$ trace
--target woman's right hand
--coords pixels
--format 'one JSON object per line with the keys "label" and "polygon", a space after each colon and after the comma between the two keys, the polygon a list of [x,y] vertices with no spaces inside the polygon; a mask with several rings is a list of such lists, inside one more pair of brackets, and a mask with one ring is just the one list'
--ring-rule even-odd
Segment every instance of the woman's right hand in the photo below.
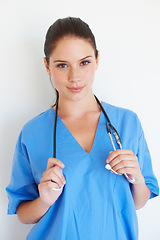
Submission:
{"label": "woman's right hand", "polygon": [[[58,198],[61,194],[63,190],[63,187],[66,183],[65,177],[64,177],[62,169],[65,167],[63,163],[59,160],[55,158],[49,158],[46,171],[43,174],[43,176],[39,185],[38,186],[39,193],[41,202],[44,206],[49,208],[50,206],[54,204],[54,203]],[[56,189],[60,189],[62,186],[62,189],[60,190],[53,190]]]}

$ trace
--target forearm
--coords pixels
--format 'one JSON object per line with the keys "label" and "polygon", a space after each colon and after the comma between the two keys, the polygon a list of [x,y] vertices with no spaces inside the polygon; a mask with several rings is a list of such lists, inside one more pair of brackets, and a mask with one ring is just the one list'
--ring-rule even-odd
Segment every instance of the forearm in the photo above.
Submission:
{"label": "forearm", "polygon": [[21,222],[27,224],[33,224],[38,222],[45,214],[48,211],[49,207],[44,205],[41,201],[39,196],[38,198],[32,201],[27,201],[20,203],[18,207],[16,212],[17,212],[18,217]]}
{"label": "forearm", "polygon": [[49,158],[47,166],[47,170],[44,172],[39,185],[38,184],[39,197],[36,199],[32,201],[26,201],[19,204],[16,211],[19,219],[22,223],[28,224],[32,224],[36,223],[45,215],[48,210],[55,202],[61,194],[63,190],[63,187],[66,183],[65,178],[63,175],[62,169],[65,167],[63,163],[59,160],[55,158]]}
{"label": "forearm", "polygon": [[145,182],[138,184],[134,184],[132,189],[132,193],[135,205],[135,206],[137,210],[141,208],[145,205],[148,200],[150,196],[150,189],[146,186]]}

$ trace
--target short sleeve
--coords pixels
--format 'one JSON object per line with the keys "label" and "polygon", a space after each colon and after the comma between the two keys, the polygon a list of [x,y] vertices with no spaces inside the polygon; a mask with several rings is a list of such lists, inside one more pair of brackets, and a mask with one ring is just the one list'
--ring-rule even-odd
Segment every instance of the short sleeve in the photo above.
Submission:
{"label": "short sleeve", "polygon": [[159,195],[159,190],[158,183],[153,171],[152,165],[151,158],[147,144],[144,134],[143,130],[142,129],[142,133],[139,139],[138,151],[137,155],[139,162],[140,168],[145,180],[146,185],[148,186],[151,192],[150,198],[151,198],[155,197]]}
{"label": "short sleeve", "polygon": [[32,200],[36,199],[39,195],[37,186],[34,179],[31,168],[29,158],[26,147],[25,146],[22,142],[22,133],[21,133],[18,139],[15,149],[13,160],[12,170],[11,179],[9,184],[6,189],[9,201],[8,208],[8,214],[15,214],[18,206],[22,201]]}

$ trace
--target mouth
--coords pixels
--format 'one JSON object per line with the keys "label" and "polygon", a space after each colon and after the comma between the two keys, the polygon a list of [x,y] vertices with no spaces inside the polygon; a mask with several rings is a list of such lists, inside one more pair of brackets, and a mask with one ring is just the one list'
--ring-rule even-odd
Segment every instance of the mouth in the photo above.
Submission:
{"label": "mouth", "polygon": [[83,91],[81,90],[85,87],[83,86],[81,87],[67,87],[69,91],[70,90],[72,92],[77,93],[81,91]]}

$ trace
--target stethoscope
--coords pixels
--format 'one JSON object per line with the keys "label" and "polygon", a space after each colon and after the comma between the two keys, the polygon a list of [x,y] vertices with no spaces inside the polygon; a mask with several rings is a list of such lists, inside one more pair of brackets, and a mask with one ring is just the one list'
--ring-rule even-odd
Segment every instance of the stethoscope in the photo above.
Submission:
{"label": "stethoscope", "polygon": [[[122,149],[122,146],[121,141],[119,135],[117,131],[111,123],[109,118],[107,114],[99,100],[96,96],[94,96],[101,109],[105,116],[107,120],[106,126],[107,132],[108,134],[113,147],[114,151],[116,151],[116,148],[114,142],[113,143],[112,132],[115,137],[116,141],[119,146],[120,149]],[[54,133],[53,135],[54,139],[53,156],[55,159],[56,157],[56,131],[57,121],[58,105],[58,99],[57,99],[55,108],[55,112],[54,127]],[[123,175],[118,173],[111,168],[110,164],[106,164],[105,168],[108,170],[109,170],[118,175]],[[129,182],[133,183],[135,182],[135,178],[130,178],[125,172],[124,175]],[[54,188],[52,189],[54,190],[60,190],[64,187],[58,189]]]}

